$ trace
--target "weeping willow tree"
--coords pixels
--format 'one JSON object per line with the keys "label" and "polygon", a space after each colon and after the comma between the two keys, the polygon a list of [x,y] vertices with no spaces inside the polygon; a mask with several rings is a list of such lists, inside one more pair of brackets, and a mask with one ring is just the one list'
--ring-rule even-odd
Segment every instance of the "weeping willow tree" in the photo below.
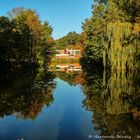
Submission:
{"label": "weeping willow tree", "polygon": [[105,68],[110,67],[110,69],[130,70],[135,69],[138,67],[138,62],[137,62],[140,50],[140,49],[138,46],[138,39],[133,36],[133,26],[132,24],[127,22],[123,23],[119,22],[114,22],[116,23],[109,23],[107,26],[107,31],[104,43],[105,48],[103,54],[103,60],[104,66]]}

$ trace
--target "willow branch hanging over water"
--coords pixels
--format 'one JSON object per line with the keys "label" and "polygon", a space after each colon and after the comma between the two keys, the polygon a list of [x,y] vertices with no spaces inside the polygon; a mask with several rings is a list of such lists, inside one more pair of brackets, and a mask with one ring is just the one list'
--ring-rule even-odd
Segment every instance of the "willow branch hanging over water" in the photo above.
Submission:
{"label": "willow branch hanging over water", "polygon": [[132,59],[133,59],[134,52],[133,51],[135,50],[132,50],[130,45],[126,47],[122,47],[124,40],[124,39],[129,37],[131,33],[131,24],[129,23],[109,23],[107,27],[107,39],[105,41],[105,49],[103,57],[104,62],[104,66],[110,66],[112,70],[113,69],[126,69],[127,65],[130,67],[133,67],[133,63]]}
{"label": "willow branch hanging over water", "polygon": [[134,69],[138,67],[137,58],[139,54],[139,48],[137,45],[138,40],[137,39],[133,37],[132,32],[133,31],[132,24],[127,22],[125,23],[115,22],[117,23],[109,23],[107,26],[107,30],[106,39],[104,42],[105,49],[104,50],[103,57],[104,67],[110,66],[111,69],[122,69],[124,70],[129,69]]}

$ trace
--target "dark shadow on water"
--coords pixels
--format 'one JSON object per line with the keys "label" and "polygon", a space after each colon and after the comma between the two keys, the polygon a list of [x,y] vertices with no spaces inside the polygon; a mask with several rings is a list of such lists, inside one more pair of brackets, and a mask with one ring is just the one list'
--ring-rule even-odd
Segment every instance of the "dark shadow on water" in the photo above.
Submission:
{"label": "dark shadow on water", "polygon": [[28,118],[33,119],[35,119],[39,112],[41,112],[42,108],[46,103],[47,107],[49,105],[53,102],[53,97],[52,92],[55,87],[55,84],[53,80],[54,79],[54,75],[50,72],[46,70],[40,70],[37,65],[31,65],[26,63],[22,64],[8,63],[1,63],[0,66],[1,67],[0,72],[0,117],[2,117],[11,115],[16,114],[17,117],[24,119]]}

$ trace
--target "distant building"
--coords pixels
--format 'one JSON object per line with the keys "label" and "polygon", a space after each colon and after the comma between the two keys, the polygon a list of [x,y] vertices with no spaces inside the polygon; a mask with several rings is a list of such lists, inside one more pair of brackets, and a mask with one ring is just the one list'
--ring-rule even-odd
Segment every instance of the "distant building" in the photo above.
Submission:
{"label": "distant building", "polygon": [[79,49],[66,49],[62,50],[56,50],[56,57],[63,58],[77,58],[81,57],[81,50]]}

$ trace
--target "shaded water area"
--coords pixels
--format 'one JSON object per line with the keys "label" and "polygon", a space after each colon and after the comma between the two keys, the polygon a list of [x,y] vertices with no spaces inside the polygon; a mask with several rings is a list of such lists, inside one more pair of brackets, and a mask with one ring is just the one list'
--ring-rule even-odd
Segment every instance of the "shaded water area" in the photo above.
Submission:
{"label": "shaded water area", "polygon": [[122,139],[132,139],[134,140],[140,138],[140,72],[135,72],[127,73],[122,71],[106,72],[99,69],[85,67],[81,68],[78,64],[72,64],[69,66],[61,67],[60,65],[54,70],[38,68],[36,66],[24,65],[13,65],[5,64],[1,66],[0,73],[0,140],[16,140],[20,139],[29,140],[78,140],[107,139],[117,138]]}

